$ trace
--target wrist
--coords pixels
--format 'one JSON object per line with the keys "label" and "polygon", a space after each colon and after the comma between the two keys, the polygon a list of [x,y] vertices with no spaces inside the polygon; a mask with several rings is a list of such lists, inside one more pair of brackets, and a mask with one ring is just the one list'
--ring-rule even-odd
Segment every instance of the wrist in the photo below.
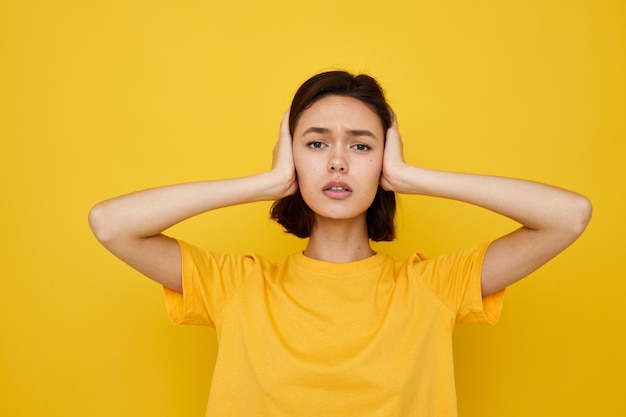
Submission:
{"label": "wrist", "polygon": [[425,169],[417,167],[404,163],[393,168],[384,173],[383,179],[381,183],[383,187],[388,190],[404,194],[421,194],[424,192],[421,188],[422,181],[421,179],[425,173]]}
{"label": "wrist", "polygon": [[289,175],[285,175],[281,173],[272,170],[259,175],[263,182],[263,190],[266,190],[266,196],[265,200],[278,200],[290,195],[294,194],[297,189],[297,181],[295,176],[295,172]]}

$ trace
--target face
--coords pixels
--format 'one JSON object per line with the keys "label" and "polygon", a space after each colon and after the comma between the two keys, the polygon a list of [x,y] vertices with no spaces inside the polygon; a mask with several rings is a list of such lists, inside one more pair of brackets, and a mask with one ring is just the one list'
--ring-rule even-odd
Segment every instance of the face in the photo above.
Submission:
{"label": "face", "polygon": [[345,219],[362,218],[364,225],[366,211],[373,201],[377,191],[380,179],[384,147],[384,134],[382,124],[377,114],[361,101],[350,97],[330,95],[319,100],[301,114],[293,133],[293,154],[299,188],[304,200],[315,214],[316,218]]}

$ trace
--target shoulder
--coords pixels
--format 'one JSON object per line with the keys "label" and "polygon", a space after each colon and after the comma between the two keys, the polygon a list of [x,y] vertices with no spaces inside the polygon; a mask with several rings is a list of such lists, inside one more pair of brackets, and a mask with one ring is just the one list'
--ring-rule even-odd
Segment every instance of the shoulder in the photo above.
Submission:
{"label": "shoulder", "polygon": [[410,266],[419,269],[441,268],[448,269],[462,267],[475,267],[481,265],[490,243],[484,243],[475,246],[454,251],[447,253],[441,254],[431,257],[421,252],[415,252],[408,257],[405,262]]}
{"label": "shoulder", "polygon": [[252,269],[269,269],[274,268],[276,264],[270,261],[258,253],[250,252],[238,254],[211,250],[182,240],[178,240],[182,256],[183,270],[191,268],[196,269],[207,270],[205,269],[224,271],[237,271],[241,272]]}

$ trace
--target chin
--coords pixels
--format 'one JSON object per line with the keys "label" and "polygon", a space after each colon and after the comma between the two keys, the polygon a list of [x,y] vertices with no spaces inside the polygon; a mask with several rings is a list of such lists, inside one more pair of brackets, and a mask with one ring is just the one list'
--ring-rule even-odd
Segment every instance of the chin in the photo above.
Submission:
{"label": "chin", "polygon": [[365,224],[366,216],[366,212],[357,212],[335,211],[321,211],[319,212],[315,211],[315,217],[321,220],[342,221],[358,221],[362,220]]}

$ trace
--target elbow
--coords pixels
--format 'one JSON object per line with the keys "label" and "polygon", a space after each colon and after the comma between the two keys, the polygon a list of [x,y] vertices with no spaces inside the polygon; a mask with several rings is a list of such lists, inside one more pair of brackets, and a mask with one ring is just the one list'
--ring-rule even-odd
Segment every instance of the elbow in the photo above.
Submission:
{"label": "elbow", "polygon": [[88,218],[88,222],[93,234],[100,243],[105,244],[113,239],[112,227],[111,226],[112,223],[110,214],[105,201],[97,204],[89,211]]}
{"label": "elbow", "polygon": [[582,234],[586,228],[592,216],[592,205],[589,199],[581,195],[576,194],[572,207],[573,205],[572,214],[572,220],[570,225],[571,231],[576,238]]}

